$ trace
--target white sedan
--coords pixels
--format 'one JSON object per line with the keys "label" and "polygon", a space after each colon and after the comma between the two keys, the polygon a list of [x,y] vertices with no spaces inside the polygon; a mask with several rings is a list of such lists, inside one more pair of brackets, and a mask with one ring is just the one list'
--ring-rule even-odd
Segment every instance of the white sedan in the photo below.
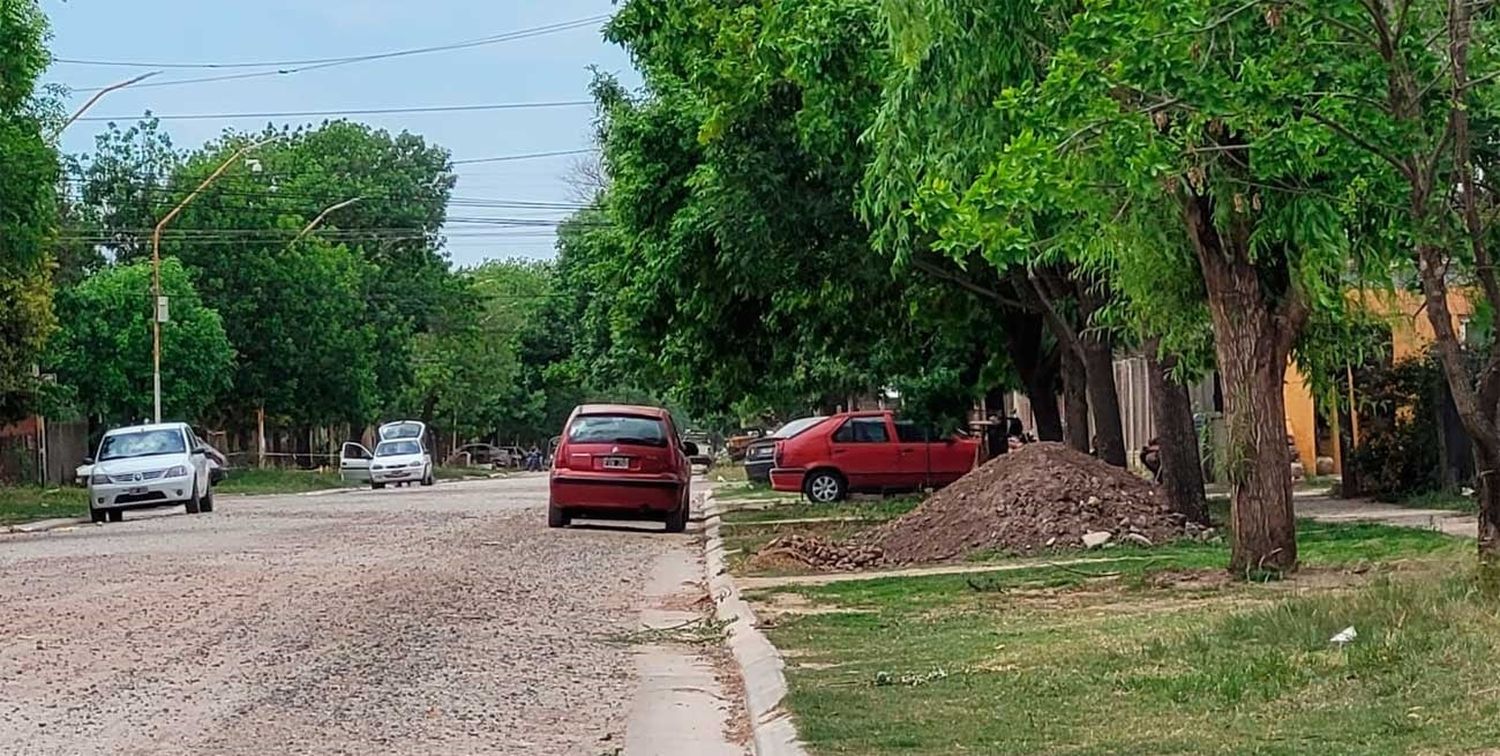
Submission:
{"label": "white sedan", "polygon": [[89,466],[88,490],[91,518],[96,523],[121,521],[124,510],[182,504],[189,513],[211,512],[214,505],[212,486],[214,476],[209,457],[209,450],[188,425],[181,422],[114,429],[105,434],[94,458],[84,461]]}
{"label": "white sedan", "polygon": [[435,483],[432,459],[419,441],[411,439],[382,441],[376,446],[370,466],[370,481],[373,488],[380,489],[389,484],[407,484],[418,482],[426,487]]}

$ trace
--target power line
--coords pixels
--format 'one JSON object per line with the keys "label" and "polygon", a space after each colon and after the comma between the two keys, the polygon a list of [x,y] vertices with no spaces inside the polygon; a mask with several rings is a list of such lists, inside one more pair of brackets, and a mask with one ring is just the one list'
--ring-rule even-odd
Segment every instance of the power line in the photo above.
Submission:
{"label": "power line", "polygon": [[257,68],[343,64],[400,57],[481,46],[510,40],[522,35],[533,36],[567,30],[605,21],[610,18],[610,14],[600,14],[595,16],[513,31],[476,39],[448,44],[352,56],[295,60],[209,63],[159,62],[98,60],[57,57],[53,62],[75,65],[164,69],[220,69]]}
{"label": "power line", "polygon": [[[472,112],[537,109],[589,106],[596,104],[591,100],[520,103],[505,103],[459,106],[440,106],[397,108],[383,108],[313,111],[296,111],[245,113],[148,115],[158,120],[228,120],[258,118],[291,118],[413,114]],[[88,116],[76,119],[81,122],[117,122],[131,120],[134,116]]]}
{"label": "power line", "polygon": [[461,165],[516,161],[593,153],[597,152],[597,148],[581,148],[577,149],[504,156],[485,158],[467,159],[450,161],[454,165]]}
{"label": "power line", "polygon": [[[319,70],[406,56],[470,48],[532,38],[588,26],[608,18],[608,16],[599,16],[575,21],[513,32],[465,42],[384,53],[318,61],[304,64],[288,63],[248,64],[184,64],[168,65],[98,62],[93,65],[115,65],[135,67],[172,68],[242,68],[263,65],[293,66],[264,71],[161,81],[138,84],[132,87],[138,89],[271,77],[281,77]],[[86,93],[101,91],[109,87],[91,87],[74,91]],[[70,62],[59,58],[59,62]]]}

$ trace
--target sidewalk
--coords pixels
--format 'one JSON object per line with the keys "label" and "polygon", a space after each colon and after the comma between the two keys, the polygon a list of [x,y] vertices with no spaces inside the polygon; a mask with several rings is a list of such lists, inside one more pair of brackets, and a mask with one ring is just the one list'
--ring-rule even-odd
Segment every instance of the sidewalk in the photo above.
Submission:
{"label": "sidewalk", "polygon": [[1477,516],[1447,510],[1410,508],[1363,499],[1336,499],[1325,496],[1299,497],[1295,503],[1295,515],[1321,522],[1376,522],[1396,526],[1438,531],[1455,537],[1475,538],[1477,534]]}

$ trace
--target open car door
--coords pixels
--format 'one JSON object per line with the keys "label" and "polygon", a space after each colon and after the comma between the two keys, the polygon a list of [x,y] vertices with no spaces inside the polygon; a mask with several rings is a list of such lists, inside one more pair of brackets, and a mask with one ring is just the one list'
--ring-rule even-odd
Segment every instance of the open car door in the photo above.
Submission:
{"label": "open car door", "polygon": [[371,478],[371,467],[373,455],[367,448],[358,443],[346,442],[342,447],[339,466],[341,479],[345,481],[370,482]]}

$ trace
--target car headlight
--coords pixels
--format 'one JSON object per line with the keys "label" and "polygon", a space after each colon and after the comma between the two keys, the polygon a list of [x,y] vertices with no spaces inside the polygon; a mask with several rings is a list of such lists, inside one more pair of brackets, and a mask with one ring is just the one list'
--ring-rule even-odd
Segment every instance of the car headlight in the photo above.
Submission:
{"label": "car headlight", "polygon": [[163,477],[170,478],[184,477],[188,475],[188,471],[185,466],[179,465],[167,470]]}
{"label": "car headlight", "polygon": [[411,463],[406,466],[410,468],[416,468],[421,467],[425,464],[421,461],[417,461]]}
{"label": "car headlight", "polygon": [[95,485],[100,484],[109,484],[110,480],[108,475],[101,473],[93,473],[90,478],[90,483]]}
{"label": "car headlight", "polygon": [[374,464],[371,468],[373,470],[380,470],[384,469],[382,465],[378,464]]}

